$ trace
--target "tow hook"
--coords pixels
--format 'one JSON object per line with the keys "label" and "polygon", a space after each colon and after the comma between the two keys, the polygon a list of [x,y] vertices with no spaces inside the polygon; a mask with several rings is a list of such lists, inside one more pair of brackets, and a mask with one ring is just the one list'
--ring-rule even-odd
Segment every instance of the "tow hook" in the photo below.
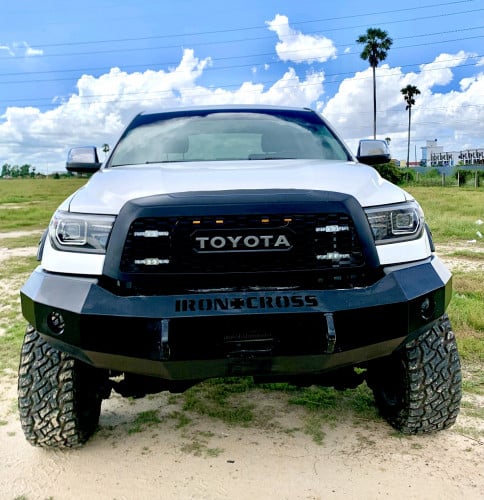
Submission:
{"label": "tow hook", "polygon": [[325,313],[326,323],[326,349],[324,352],[327,354],[331,354],[334,352],[336,341],[336,333],[334,324],[333,313]]}
{"label": "tow hook", "polygon": [[168,360],[170,356],[169,335],[169,319],[162,319],[161,322],[160,348],[160,360]]}

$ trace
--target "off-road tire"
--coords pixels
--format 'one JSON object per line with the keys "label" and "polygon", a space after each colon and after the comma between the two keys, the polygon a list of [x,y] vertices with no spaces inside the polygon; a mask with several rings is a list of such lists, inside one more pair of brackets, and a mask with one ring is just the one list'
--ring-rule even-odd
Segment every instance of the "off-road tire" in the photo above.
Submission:
{"label": "off-road tire", "polygon": [[32,445],[41,447],[70,448],[80,446],[88,440],[97,428],[103,396],[105,392],[107,377],[104,373],[58,350],[42,339],[34,328],[28,325],[21,352],[18,383],[18,402],[21,425],[26,438]]}
{"label": "off-road tire", "polygon": [[455,337],[448,317],[444,314],[431,329],[410,342],[392,356],[383,360],[375,362],[368,367],[368,384],[372,388],[379,411],[393,427],[405,434],[413,434],[430,433],[448,428],[454,424],[459,412],[462,391],[460,362]]}

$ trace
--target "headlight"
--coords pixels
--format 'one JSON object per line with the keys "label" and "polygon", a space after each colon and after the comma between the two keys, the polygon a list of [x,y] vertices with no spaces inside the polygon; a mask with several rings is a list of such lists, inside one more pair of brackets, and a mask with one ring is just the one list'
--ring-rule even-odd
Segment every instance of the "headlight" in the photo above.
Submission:
{"label": "headlight", "polygon": [[373,233],[376,244],[384,244],[416,239],[421,235],[424,225],[424,216],[419,204],[413,201],[410,202],[366,209],[365,211]]}
{"label": "headlight", "polygon": [[57,211],[52,218],[49,227],[49,234],[50,240],[54,248],[63,251],[95,253],[105,253],[115,216],[72,213],[63,211]]}

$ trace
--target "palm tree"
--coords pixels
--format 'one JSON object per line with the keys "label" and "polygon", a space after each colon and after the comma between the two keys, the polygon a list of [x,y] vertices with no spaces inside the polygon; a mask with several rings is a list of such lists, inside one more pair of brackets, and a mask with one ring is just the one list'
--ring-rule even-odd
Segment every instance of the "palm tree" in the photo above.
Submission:
{"label": "palm tree", "polygon": [[107,154],[110,150],[109,144],[105,143],[102,145],[102,149],[105,155],[105,159],[107,155]]}
{"label": "palm tree", "polygon": [[378,64],[386,59],[388,50],[389,50],[393,42],[393,40],[389,37],[387,32],[378,28],[368,28],[366,34],[359,36],[356,42],[360,44],[365,44],[360,56],[363,60],[367,60],[372,68],[373,74],[373,131],[374,139],[376,139],[376,68]]}
{"label": "palm tree", "polygon": [[409,165],[410,143],[411,118],[411,109],[414,104],[415,106],[415,101],[414,96],[419,95],[421,92],[416,86],[408,84],[407,86],[401,89],[401,93],[402,93],[407,104],[405,109],[409,111],[408,120],[408,134],[407,157],[407,168]]}

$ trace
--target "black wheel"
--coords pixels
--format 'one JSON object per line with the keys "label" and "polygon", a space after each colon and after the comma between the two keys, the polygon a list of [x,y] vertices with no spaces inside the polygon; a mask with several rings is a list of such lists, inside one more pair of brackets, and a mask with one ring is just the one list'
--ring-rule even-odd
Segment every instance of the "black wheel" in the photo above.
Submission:
{"label": "black wheel", "polygon": [[34,328],[28,326],[26,331],[20,359],[18,386],[18,400],[20,419],[23,431],[27,439],[32,445],[42,447],[71,448],[84,444],[97,428],[103,396],[107,396],[106,388],[108,379],[106,373],[77,360],[67,354],[56,349],[42,339]]}
{"label": "black wheel", "polygon": [[455,337],[448,317],[444,314],[431,329],[410,342],[392,356],[375,362],[368,367],[368,383],[373,391],[376,403],[381,413],[393,427],[403,433],[410,434],[428,433],[449,428],[455,421],[459,412],[461,396],[461,375],[460,362]]}

